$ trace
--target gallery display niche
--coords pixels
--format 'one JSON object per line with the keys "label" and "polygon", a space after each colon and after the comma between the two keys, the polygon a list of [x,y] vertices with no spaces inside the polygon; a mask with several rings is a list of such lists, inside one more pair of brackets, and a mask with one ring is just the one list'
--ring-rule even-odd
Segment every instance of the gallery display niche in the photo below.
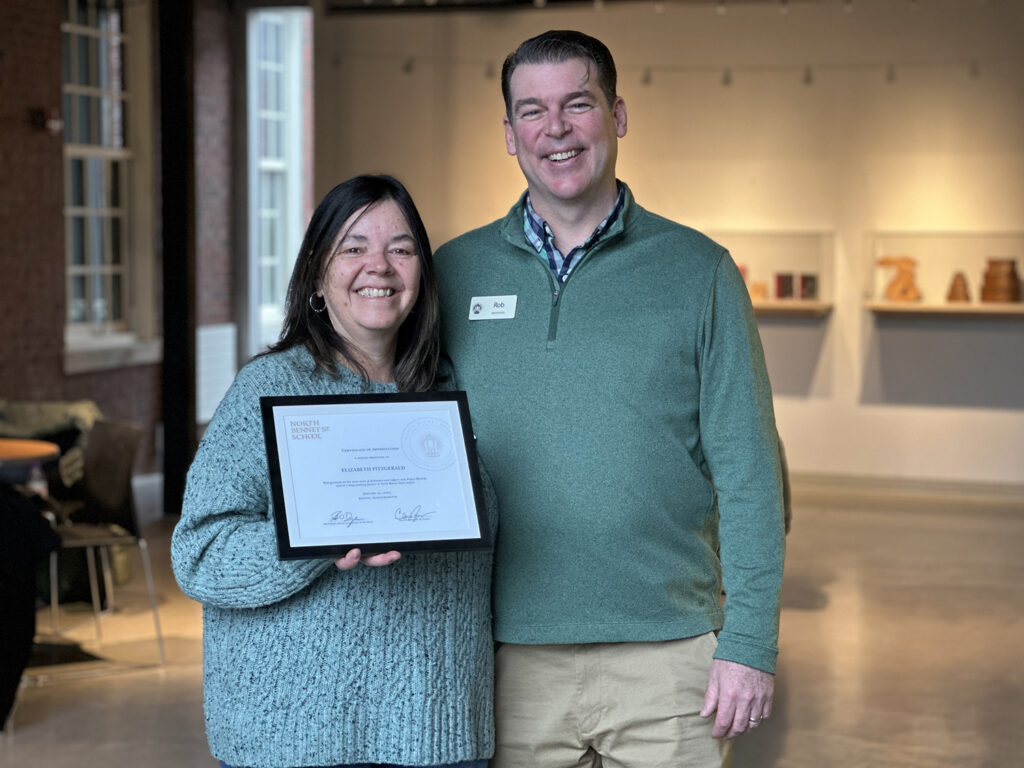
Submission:
{"label": "gallery display niche", "polygon": [[755,313],[759,317],[825,317],[832,309],[835,238],[833,232],[811,231],[788,231],[784,232],[727,230],[708,231],[708,235],[728,249],[744,277]]}
{"label": "gallery display niche", "polygon": [[1024,303],[1012,297],[1020,295],[1018,272],[1024,265],[1024,232],[951,232],[875,231],[868,236],[867,252],[874,265],[869,272],[869,283],[865,288],[865,308],[878,315],[958,316],[967,317],[1024,317]]}

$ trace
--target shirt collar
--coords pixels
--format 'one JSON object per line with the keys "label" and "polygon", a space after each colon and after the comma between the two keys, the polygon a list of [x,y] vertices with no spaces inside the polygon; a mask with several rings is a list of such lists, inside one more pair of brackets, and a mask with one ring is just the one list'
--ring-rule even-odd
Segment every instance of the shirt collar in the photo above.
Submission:
{"label": "shirt collar", "polygon": [[588,238],[580,245],[575,247],[564,257],[554,245],[554,236],[547,223],[533,208],[529,193],[525,194],[524,217],[524,235],[539,255],[546,258],[556,277],[563,277],[571,270],[579,256],[587,251],[608,231],[621,215],[625,202],[625,185],[616,180],[617,190],[616,200],[610,212],[597,226]]}

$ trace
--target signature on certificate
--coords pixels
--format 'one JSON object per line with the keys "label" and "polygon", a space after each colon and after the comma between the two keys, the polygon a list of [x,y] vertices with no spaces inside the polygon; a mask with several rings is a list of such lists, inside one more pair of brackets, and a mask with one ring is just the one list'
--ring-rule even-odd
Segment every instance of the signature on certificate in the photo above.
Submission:
{"label": "signature on certificate", "polygon": [[347,527],[357,524],[363,524],[371,522],[368,519],[360,517],[349,511],[342,510],[338,510],[331,515],[329,519],[329,523],[344,525]]}
{"label": "signature on certificate", "polygon": [[435,511],[422,511],[421,505],[418,505],[408,512],[404,512],[401,508],[396,508],[394,515],[395,519],[399,521],[410,522],[415,522],[423,520],[429,520]]}

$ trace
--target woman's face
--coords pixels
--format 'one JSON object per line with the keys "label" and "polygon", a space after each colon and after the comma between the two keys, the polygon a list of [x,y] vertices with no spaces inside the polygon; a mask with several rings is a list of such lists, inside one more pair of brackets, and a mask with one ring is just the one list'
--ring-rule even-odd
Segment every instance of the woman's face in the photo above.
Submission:
{"label": "woman's face", "polygon": [[398,330],[416,303],[420,282],[420,263],[411,229],[397,204],[393,200],[387,199],[360,209],[344,223],[333,246],[317,292],[323,296],[332,326],[346,342],[365,352],[379,352],[382,345],[395,345]]}

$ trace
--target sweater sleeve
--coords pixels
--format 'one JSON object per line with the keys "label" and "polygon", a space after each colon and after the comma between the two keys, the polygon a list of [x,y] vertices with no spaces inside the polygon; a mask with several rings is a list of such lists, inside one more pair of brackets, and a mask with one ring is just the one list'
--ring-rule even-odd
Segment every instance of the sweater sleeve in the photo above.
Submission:
{"label": "sweater sleeve", "polygon": [[784,555],[783,498],[778,442],[770,387],[757,328],[746,287],[729,254],[723,252],[715,273],[705,317],[704,335],[700,358],[700,430],[702,447],[715,490],[719,514],[719,539],[725,594],[725,618],[715,656],[774,673],[776,665],[781,585]]}
{"label": "sweater sleeve", "polygon": [[203,603],[226,608],[253,608],[277,603],[306,587],[333,565],[329,559],[284,561],[278,559],[265,449],[259,403],[263,379],[251,365],[241,371],[214,414],[188,474],[181,517],[172,535],[171,552],[173,569],[180,588],[187,596]]}

